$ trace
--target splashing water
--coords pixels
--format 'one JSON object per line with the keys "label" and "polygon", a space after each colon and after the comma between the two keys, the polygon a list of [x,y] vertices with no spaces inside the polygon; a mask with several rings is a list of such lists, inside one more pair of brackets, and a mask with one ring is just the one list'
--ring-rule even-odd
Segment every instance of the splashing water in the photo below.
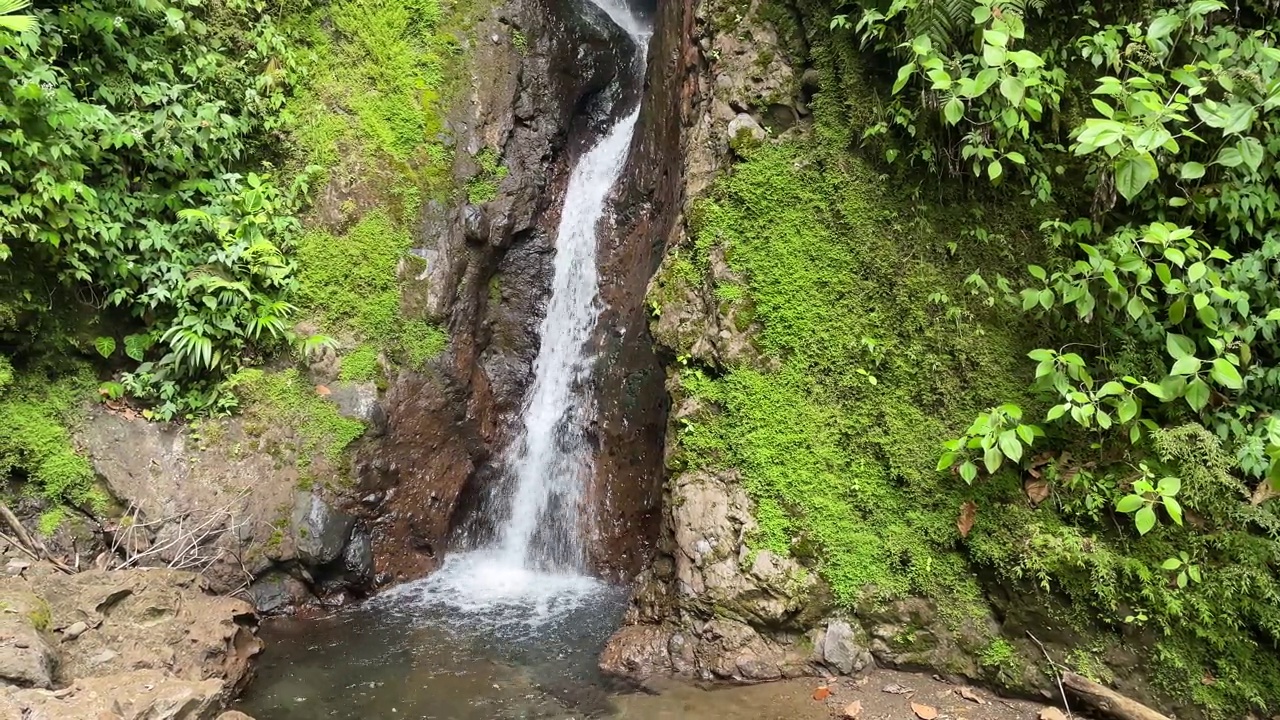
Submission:
{"label": "splashing water", "polygon": [[[588,345],[599,315],[597,255],[598,229],[604,219],[608,198],[624,167],[639,114],[638,109],[616,123],[600,141],[578,161],[570,177],[557,236],[551,299],[540,329],[541,346],[534,365],[534,377],[525,406],[519,438],[506,453],[505,463],[514,480],[506,501],[507,515],[494,545],[450,558],[429,578],[389,593],[386,600],[399,603],[409,600],[488,620],[492,626],[523,625],[536,628],[609,592],[603,583],[586,575],[587,559],[583,541],[594,525],[589,506],[583,502],[583,490],[594,466],[587,432],[593,410],[586,388],[594,362]],[[641,61],[651,31],[618,0],[592,0],[641,47]]]}

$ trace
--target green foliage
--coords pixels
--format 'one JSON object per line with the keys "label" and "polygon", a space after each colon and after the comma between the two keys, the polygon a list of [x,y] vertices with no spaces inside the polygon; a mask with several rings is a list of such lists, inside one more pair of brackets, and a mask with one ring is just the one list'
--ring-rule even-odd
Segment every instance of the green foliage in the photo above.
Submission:
{"label": "green foliage", "polygon": [[29,491],[53,506],[67,504],[89,509],[100,509],[106,499],[94,486],[95,475],[88,461],[73,449],[67,425],[74,420],[80,405],[92,394],[95,384],[91,375],[82,367],[52,380],[43,368],[16,375],[0,394],[0,477],[26,480]]}
{"label": "green foliage", "polygon": [[297,296],[302,307],[329,328],[351,332],[384,351],[395,361],[418,367],[444,349],[448,337],[439,328],[420,320],[405,318],[400,308],[400,285],[397,279],[398,266],[407,255],[412,242],[408,232],[397,225],[383,211],[375,211],[364,218],[345,234],[337,236],[318,230],[305,233],[298,240],[295,252],[299,265]]}
{"label": "green foliage", "polygon": [[437,0],[336,0],[294,20],[292,29],[315,52],[308,81],[289,104],[286,112],[294,122],[291,133],[300,156],[331,171],[347,162],[359,166],[366,182],[386,181],[399,201],[400,217],[412,219],[423,196],[446,196],[452,189],[449,174],[453,154],[443,142],[443,99],[450,97],[463,74],[458,71],[465,56],[452,28],[465,9],[460,2],[443,4]]}
{"label": "green foliage", "polygon": [[482,204],[496,198],[498,190],[498,183],[508,175],[508,168],[500,164],[498,153],[493,148],[486,148],[476,155],[474,159],[479,169],[478,173],[467,183],[467,193],[468,201],[472,204]]}
{"label": "green foliage", "polygon": [[[18,329],[37,324],[51,298],[88,297],[99,311],[126,314],[155,347],[129,357],[138,364],[131,390],[147,401],[175,397],[178,388],[200,390],[209,401],[216,379],[235,369],[245,354],[260,352],[288,339],[290,266],[283,253],[298,225],[290,218],[306,178],[283,190],[267,175],[251,173],[250,155],[261,157],[266,135],[280,126],[279,109],[300,68],[270,17],[237,2],[216,7],[163,1],[98,0],[37,9],[39,31],[0,32],[0,80],[12,93],[0,111],[6,131],[0,133],[0,153],[8,190],[0,195],[0,303],[16,313]],[[96,346],[105,356],[115,349],[104,341]]]}
{"label": "green foliage", "polygon": [[379,374],[378,349],[372,345],[365,344],[358,347],[354,350],[341,358],[339,379],[345,382],[366,382],[373,381]]}
{"label": "green foliage", "polygon": [[303,457],[319,452],[332,462],[337,462],[350,444],[364,434],[365,426],[362,422],[341,416],[336,406],[317,393],[314,387],[295,368],[279,372],[269,372],[258,369],[245,369],[229,379],[230,389],[241,398],[245,415],[249,420],[294,428],[301,441],[300,450]]}
{"label": "green foliage", "polygon": [[[1048,266],[1028,265],[1029,282],[976,273],[967,280],[971,290],[1002,313],[1027,316],[1053,332],[1053,345],[1028,354],[1037,363],[1031,391],[1043,405],[1044,456],[1024,469],[1045,482],[1071,525],[1026,517],[1032,540],[1013,553],[974,539],[975,556],[1105,613],[1124,606],[1131,621],[1157,623],[1170,638],[1158,660],[1187,672],[1208,658],[1201,643],[1242,659],[1251,647],[1276,643],[1274,619],[1247,606],[1271,602],[1280,547],[1266,502],[1280,449],[1273,416],[1280,360],[1271,350],[1280,317],[1280,289],[1265,270],[1280,249],[1273,229],[1279,208],[1273,154],[1280,151],[1280,55],[1275,14],[1251,7],[1240,13],[1215,0],[1149,6],[1089,5],[1081,23],[1070,5],[1027,14],[1003,2],[978,2],[966,31],[974,33],[972,47],[939,41],[939,29],[913,30],[909,18],[926,3],[907,0],[887,14],[868,3],[855,30],[886,55],[903,58],[885,119],[875,131],[904,133],[918,142],[906,159],[941,166],[940,158],[973,160],[972,177],[1010,184],[998,162],[1012,157],[1026,172],[1013,187],[1060,214],[1041,225],[1049,243],[1074,254]],[[1213,661],[1213,691],[1197,688],[1197,696],[1217,710],[1231,712],[1275,702],[1280,684],[1251,661],[1248,674]],[[970,482],[978,475],[964,449],[982,450],[992,460],[1001,448],[984,413],[965,437],[945,445],[939,469],[954,467]],[[1172,453],[1171,431],[1204,425],[1217,440],[1212,451]],[[1195,579],[1232,574],[1235,594],[1218,594]],[[1215,524],[1184,523],[1184,504],[1189,513],[1214,513]],[[1089,569],[1090,588],[1076,586],[1079,567]],[[1059,191],[1076,180],[1091,196]],[[1087,463],[1070,459],[1073,453],[1096,457]],[[1123,538],[1126,524],[1142,541]]]}
{"label": "green foliage", "polygon": [[867,597],[895,598],[918,594],[936,597],[946,617],[958,619],[978,611],[981,592],[962,555],[954,551],[956,514],[965,496],[938,479],[929,445],[949,436],[964,418],[993,402],[981,379],[1011,377],[1019,345],[1015,328],[939,323],[943,311],[925,301],[940,288],[960,289],[963,275],[930,259],[945,257],[951,228],[964,224],[962,207],[952,214],[909,211],[863,160],[843,153],[849,130],[831,122],[830,106],[816,105],[827,131],[842,140],[765,145],[751,152],[693,213],[694,242],[652,295],[658,315],[676,295],[661,287],[707,271],[707,257],[718,246],[743,282],[725,301],[750,303],[763,330],[753,339],[767,360],[754,366],[687,370],[681,375],[683,392],[699,399],[705,411],[681,422],[675,468],[734,468],[757,505],[758,534],[750,542],[812,562],[846,608]]}
{"label": "green foliage", "polygon": [[31,4],[29,0],[0,0],[0,29],[16,33],[21,33],[35,30],[37,26],[35,17],[28,15],[16,15],[18,11],[28,8]]}

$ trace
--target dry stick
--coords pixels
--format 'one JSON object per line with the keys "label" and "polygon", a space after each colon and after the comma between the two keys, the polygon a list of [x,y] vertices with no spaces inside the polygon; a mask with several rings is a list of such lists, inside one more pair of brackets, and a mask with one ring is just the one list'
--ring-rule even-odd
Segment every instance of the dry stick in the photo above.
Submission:
{"label": "dry stick", "polygon": [[31,552],[27,554],[32,554],[38,551],[45,559],[63,572],[69,574],[74,574],[73,570],[61,561],[53,557],[43,545],[32,538],[13,512],[4,504],[0,502],[0,515],[13,530],[19,539]]}
{"label": "dry stick", "polygon": [[1072,713],[1063,684],[1062,673],[1057,663],[1053,661],[1044,645],[1028,629],[1027,634],[1042,651],[1052,670],[1059,689],[1063,704],[1069,717],[1072,716]]}
{"label": "dry stick", "polygon": [[1082,700],[1098,711],[1121,720],[1170,720],[1167,716],[1086,678],[1068,671],[1063,673],[1062,680],[1065,685]]}
{"label": "dry stick", "polygon": [[0,538],[6,541],[17,549],[30,557],[34,560],[39,561],[40,557],[31,550],[23,545],[16,539],[4,533],[0,533]]}

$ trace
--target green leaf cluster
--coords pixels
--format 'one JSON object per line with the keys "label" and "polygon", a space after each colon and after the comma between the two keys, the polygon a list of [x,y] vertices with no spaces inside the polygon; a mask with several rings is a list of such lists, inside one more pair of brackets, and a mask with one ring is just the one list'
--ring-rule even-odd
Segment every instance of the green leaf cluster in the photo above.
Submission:
{"label": "green leaf cluster", "polygon": [[[17,327],[8,339],[33,352],[29,338],[51,305],[87,305],[90,312],[129,318],[130,393],[160,403],[160,416],[170,417],[179,410],[173,399],[191,389],[204,397],[187,403],[198,406],[215,398],[216,380],[235,370],[246,355],[266,352],[289,339],[293,265],[287,256],[298,225],[292,216],[306,185],[305,175],[281,188],[271,175],[253,171],[269,156],[269,135],[281,127],[285,95],[302,72],[301,61],[277,29],[272,14],[242,2],[211,4],[157,0],[94,0],[36,5],[37,27],[0,32],[0,85],[9,90],[0,114],[0,303],[15,313]],[[95,345],[102,355],[112,356],[114,337]]]}

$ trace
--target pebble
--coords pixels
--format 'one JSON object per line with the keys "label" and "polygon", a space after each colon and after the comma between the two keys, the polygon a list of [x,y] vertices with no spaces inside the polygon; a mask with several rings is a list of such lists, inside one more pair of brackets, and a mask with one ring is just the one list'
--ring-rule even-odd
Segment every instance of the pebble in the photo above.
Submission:
{"label": "pebble", "polygon": [[63,630],[63,641],[65,642],[74,640],[88,630],[88,627],[86,623],[82,621],[78,621]]}

